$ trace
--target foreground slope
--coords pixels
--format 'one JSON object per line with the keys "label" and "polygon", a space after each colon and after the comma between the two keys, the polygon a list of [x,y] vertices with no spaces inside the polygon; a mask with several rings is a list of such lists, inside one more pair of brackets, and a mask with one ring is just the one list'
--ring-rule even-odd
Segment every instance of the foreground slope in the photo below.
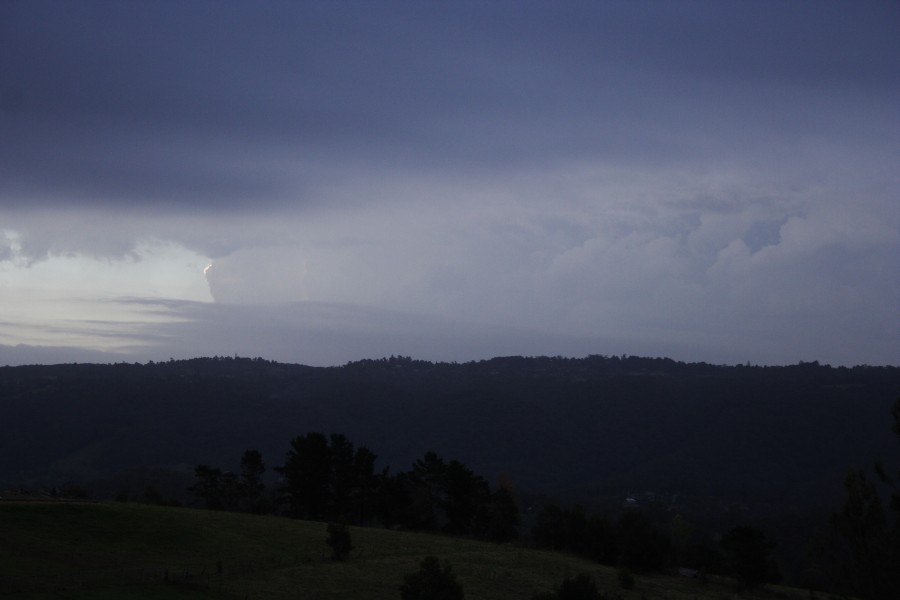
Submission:
{"label": "foreground slope", "polygon": [[[529,600],[535,592],[550,590],[566,577],[585,571],[593,576],[601,588],[621,595],[624,600],[643,598],[677,600],[734,597],[735,591],[730,582],[700,582],[674,577],[637,577],[636,588],[628,591],[617,589],[616,570],[561,554],[438,536],[364,528],[351,528],[355,550],[347,562],[330,561],[324,524],[279,518],[122,503],[68,503],[0,502],[0,594],[20,598],[224,598],[397,599],[404,574],[416,570],[423,556],[431,554],[450,562],[469,599]],[[800,591],[781,588],[737,594],[739,598],[806,598]]]}

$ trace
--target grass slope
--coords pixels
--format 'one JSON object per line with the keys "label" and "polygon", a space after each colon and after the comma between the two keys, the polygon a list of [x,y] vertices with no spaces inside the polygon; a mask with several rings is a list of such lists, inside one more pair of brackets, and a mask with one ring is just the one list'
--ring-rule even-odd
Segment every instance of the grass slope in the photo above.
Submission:
{"label": "grass slope", "polygon": [[664,576],[638,577],[635,590],[618,590],[616,570],[562,554],[432,535],[364,528],[350,529],[355,550],[344,563],[331,562],[324,524],[278,518],[133,504],[6,502],[0,504],[0,595],[21,598],[109,599],[116,598],[222,598],[397,599],[404,574],[415,571],[423,557],[430,554],[450,562],[469,599],[529,600],[535,592],[553,589],[562,579],[585,571],[593,576],[601,588],[630,600],[649,599],[799,598],[808,596],[795,590],[775,589],[735,595],[734,587]]}

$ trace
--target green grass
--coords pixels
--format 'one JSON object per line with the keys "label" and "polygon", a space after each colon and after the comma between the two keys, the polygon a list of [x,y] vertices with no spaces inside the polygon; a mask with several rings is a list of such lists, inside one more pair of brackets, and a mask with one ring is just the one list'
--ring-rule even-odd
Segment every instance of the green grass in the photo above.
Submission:
{"label": "green grass", "polygon": [[354,549],[348,562],[331,562],[324,524],[270,517],[119,503],[4,503],[0,504],[0,596],[73,599],[154,598],[341,599],[356,598],[397,600],[404,574],[416,570],[423,556],[431,554],[450,562],[469,599],[529,600],[535,592],[550,590],[566,577],[585,571],[593,576],[601,588],[629,600],[722,600],[726,598],[807,598],[801,591],[777,588],[735,595],[734,587],[722,582],[705,584],[675,577],[637,575],[634,590],[618,589],[617,570],[562,554],[432,535],[365,528],[350,528]]}

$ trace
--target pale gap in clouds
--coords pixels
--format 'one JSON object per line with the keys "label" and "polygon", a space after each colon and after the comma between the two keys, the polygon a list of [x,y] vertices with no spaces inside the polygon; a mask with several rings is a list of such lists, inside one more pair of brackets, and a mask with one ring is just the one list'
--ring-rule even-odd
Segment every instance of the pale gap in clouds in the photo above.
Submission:
{"label": "pale gap in clouds", "polygon": [[205,302],[213,301],[203,275],[203,268],[208,259],[175,243],[155,240],[140,242],[124,257],[97,257],[73,253],[51,255],[36,259],[23,256],[16,232],[4,231],[6,258],[0,262],[0,293],[3,299],[3,312],[0,344],[30,344],[78,346],[102,350],[116,350],[142,344],[140,329],[179,318],[161,311],[146,312],[121,301],[128,298],[151,299],[155,298]]}

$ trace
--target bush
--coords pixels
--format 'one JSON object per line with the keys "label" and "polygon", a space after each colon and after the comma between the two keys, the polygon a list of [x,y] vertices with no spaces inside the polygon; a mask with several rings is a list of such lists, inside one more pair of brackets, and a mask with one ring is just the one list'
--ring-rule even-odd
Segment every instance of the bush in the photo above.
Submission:
{"label": "bush", "polygon": [[727,557],[731,570],[747,588],[757,587],[767,580],[777,580],[777,568],[768,557],[770,552],[775,545],[765,537],[764,532],[756,528],[743,526],[734,528],[724,535],[720,542],[721,547]]}
{"label": "bush", "polygon": [[602,596],[599,591],[593,579],[587,574],[582,573],[577,575],[573,578],[564,580],[558,591],[558,596],[560,600],[602,600]]}
{"label": "bush", "polygon": [[346,559],[354,548],[351,543],[350,533],[346,524],[340,523],[330,522],[327,526],[328,537],[327,542],[332,549],[332,559],[340,561]]}
{"label": "bush", "polygon": [[404,582],[400,588],[402,600],[463,600],[464,594],[461,586],[457,581],[449,564],[441,566],[437,558],[433,556],[428,556],[423,559],[419,571],[405,575]]}
{"label": "bush", "polygon": [[604,596],[598,589],[592,577],[586,574],[582,573],[572,578],[568,578],[564,580],[555,592],[550,592],[535,594],[531,600],[604,600]]}
{"label": "bush", "polygon": [[635,584],[635,579],[631,571],[627,567],[623,567],[619,569],[617,577],[618,577],[618,582],[621,588],[628,590],[633,589]]}

